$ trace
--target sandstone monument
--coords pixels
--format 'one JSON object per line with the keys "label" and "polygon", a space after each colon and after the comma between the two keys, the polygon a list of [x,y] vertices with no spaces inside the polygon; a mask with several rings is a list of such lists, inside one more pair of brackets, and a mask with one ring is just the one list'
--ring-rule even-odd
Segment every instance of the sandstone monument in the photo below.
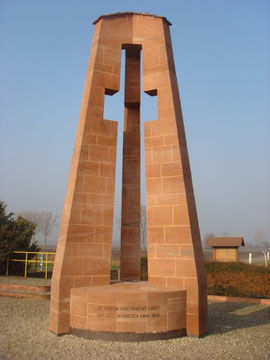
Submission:
{"label": "sandstone monument", "polygon": [[[170,22],[164,17],[143,13],[126,12],[100,16],[94,23],[95,29],[82,102],[54,267],[51,292],[50,330],[57,334],[72,333],[92,338],[131,340],[163,339],[187,335],[203,336],[207,334],[208,328],[206,277],[185,135],[170,36]],[[123,105],[124,123],[121,238],[121,270],[120,283],[110,284],[110,271],[114,201],[117,135],[118,122],[104,119],[104,95],[113,95],[119,91],[122,49],[125,53],[125,93]],[[150,96],[157,96],[158,108],[158,119],[144,123],[146,190],[148,273],[148,281],[140,283],[140,88]],[[142,60],[142,83],[140,78]]]}

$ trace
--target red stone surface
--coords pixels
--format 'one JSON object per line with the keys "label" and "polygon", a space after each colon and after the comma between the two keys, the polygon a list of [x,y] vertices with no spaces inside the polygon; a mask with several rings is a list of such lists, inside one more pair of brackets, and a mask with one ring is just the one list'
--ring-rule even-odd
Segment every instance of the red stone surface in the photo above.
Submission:
{"label": "red stone surface", "polygon": [[71,309],[70,326],[77,329],[95,331],[100,331],[120,333],[152,333],[179,330],[186,328],[186,292],[181,290],[155,286],[151,285],[147,282],[139,282],[137,283],[122,283],[113,285],[72,289],[71,292]]}
{"label": "red stone surface", "polygon": [[48,300],[50,299],[50,295],[49,294],[35,293],[19,292],[7,291],[0,290],[0,297],[17,298],[22,298],[20,299],[28,298],[33,299]]}
{"label": "red stone surface", "polygon": [[0,283],[0,289],[2,290],[21,291],[25,291],[39,293],[49,293],[50,291],[50,286],[40,286],[24,285],[16,284],[4,283]]}
{"label": "red stone surface", "polygon": [[44,300],[49,300],[50,298],[50,286],[32,286],[16,284],[4,283],[0,283],[0,297],[21,298],[32,298]]}
{"label": "red stone surface", "polygon": [[270,307],[270,299],[251,298],[237,297],[218,296],[214,295],[208,295],[208,300],[213,301],[227,302],[248,303],[260,304],[269,305]]}
{"label": "red stone surface", "polygon": [[[158,117],[156,121],[146,122],[144,127],[145,145],[146,193],[149,285],[157,285],[166,288],[173,287],[187,292],[187,334],[201,336],[207,334],[207,296],[206,277],[185,135],[175,69],[168,21],[161,17],[135,13],[122,13],[99,18],[96,23],[81,109],[61,226],[52,282],[50,329],[57,334],[69,332],[70,316],[70,289],[109,284],[114,196],[116,146],[117,134],[117,123],[103,118],[104,94],[112,95],[119,90],[121,53],[122,49],[126,49],[127,59],[127,71],[125,85],[125,117],[123,185],[122,219],[121,274],[122,279],[139,278],[139,239],[138,235],[139,223],[139,131],[139,81],[138,72],[139,48],[142,48],[143,90],[151,96],[157,96],[158,104]],[[114,325],[108,322],[108,328]]]}
{"label": "red stone surface", "polygon": [[124,125],[123,148],[123,166],[122,189],[122,208],[121,231],[121,237],[120,280],[140,280],[140,89],[140,58],[141,46],[131,45],[124,46],[126,54],[125,83],[125,110]]}

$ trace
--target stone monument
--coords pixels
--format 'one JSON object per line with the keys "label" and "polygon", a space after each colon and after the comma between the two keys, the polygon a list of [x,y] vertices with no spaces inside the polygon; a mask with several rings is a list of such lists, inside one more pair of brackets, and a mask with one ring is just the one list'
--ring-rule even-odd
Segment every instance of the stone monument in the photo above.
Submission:
{"label": "stone monument", "polygon": [[[163,339],[187,335],[202,336],[207,335],[208,327],[206,277],[185,135],[170,36],[170,22],[164,17],[143,13],[126,12],[100,16],[94,23],[95,29],[82,102],[55,261],[51,289],[50,330],[57,334],[73,333],[91,338],[134,340]],[[125,78],[123,162],[121,246],[121,270],[120,283],[110,284],[110,271],[114,201],[117,135],[117,122],[104,119],[104,95],[112,95],[119,91],[121,58],[122,49],[126,56]],[[141,59],[142,63],[142,87],[144,92],[151,96],[158,96],[158,119],[144,123],[147,227],[148,282],[140,282],[140,119]]]}

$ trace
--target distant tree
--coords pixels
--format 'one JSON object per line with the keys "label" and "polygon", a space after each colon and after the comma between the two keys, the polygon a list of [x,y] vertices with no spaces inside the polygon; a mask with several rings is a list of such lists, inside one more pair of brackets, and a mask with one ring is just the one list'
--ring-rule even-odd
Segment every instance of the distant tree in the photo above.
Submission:
{"label": "distant tree", "polygon": [[58,220],[58,216],[53,214],[52,212],[45,212],[27,211],[23,211],[18,214],[36,225],[36,229],[35,236],[39,233],[43,235],[44,239],[44,245],[46,248],[48,237],[53,228],[56,226]]}
{"label": "distant tree", "polygon": [[32,238],[35,232],[35,224],[20,216],[19,215],[16,219],[13,212],[7,213],[6,210],[7,206],[4,201],[0,201],[0,262],[3,264],[7,259],[12,252],[16,250],[27,251],[37,251],[39,250],[36,242],[32,242]]}
{"label": "distant tree", "polygon": [[263,244],[264,244],[264,248],[266,249],[270,249],[270,241],[264,241]]}
{"label": "distant tree", "polygon": [[49,235],[52,230],[56,225],[58,220],[58,216],[53,214],[52,212],[41,212],[40,215],[40,231],[42,235],[43,233],[44,239],[44,244],[45,248],[47,244],[47,240]]}
{"label": "distant tree", "polygon": [[36,235],[41,232],[42,222],[42,214],[41,212],[31,211],[22,211],[17,214],[22,217],[28,220],[36,225],[34,237],[34,241],[36,239]]}
{"label": "distant tree", "polygon": [[214,237],[215,237],[215,234],[214,233],[210,231],[209,233],[208,231],[204,237],[202,245],[204,248],[207,247],[208,247],[207,242],[209,238]]}
{"label": "distant tree", "polygon": [[265,235],[263,230],[259,229],[256,231],[255,238],[256,246],[262,248],[264,247],[264,243]]}
{"label": "distant tree", "polygon": [[227,231],[223,231],[222,236],[225,237],[229,237],[229,232]]}
{"label": "distant tree", "polygon": [[141,216],[140,221],[141,219],[140,226],[141,244],[142,249],[145,249],[147,245],[147,231],[146,214],[146,208],[145,206],[141,206]]}

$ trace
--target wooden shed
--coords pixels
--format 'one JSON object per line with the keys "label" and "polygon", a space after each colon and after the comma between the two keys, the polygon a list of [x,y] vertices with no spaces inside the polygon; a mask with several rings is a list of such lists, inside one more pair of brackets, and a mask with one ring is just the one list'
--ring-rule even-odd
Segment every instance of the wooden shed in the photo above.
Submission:
{"label": "wooden shed", "polygon": [[207,240],[207,245],[212,247],[213,249],[213,261],[226,262],[238,262],[239,260],[239,253],[238,248],[241,246],[245,246],[244,239],[241,237],[212,237]]}

